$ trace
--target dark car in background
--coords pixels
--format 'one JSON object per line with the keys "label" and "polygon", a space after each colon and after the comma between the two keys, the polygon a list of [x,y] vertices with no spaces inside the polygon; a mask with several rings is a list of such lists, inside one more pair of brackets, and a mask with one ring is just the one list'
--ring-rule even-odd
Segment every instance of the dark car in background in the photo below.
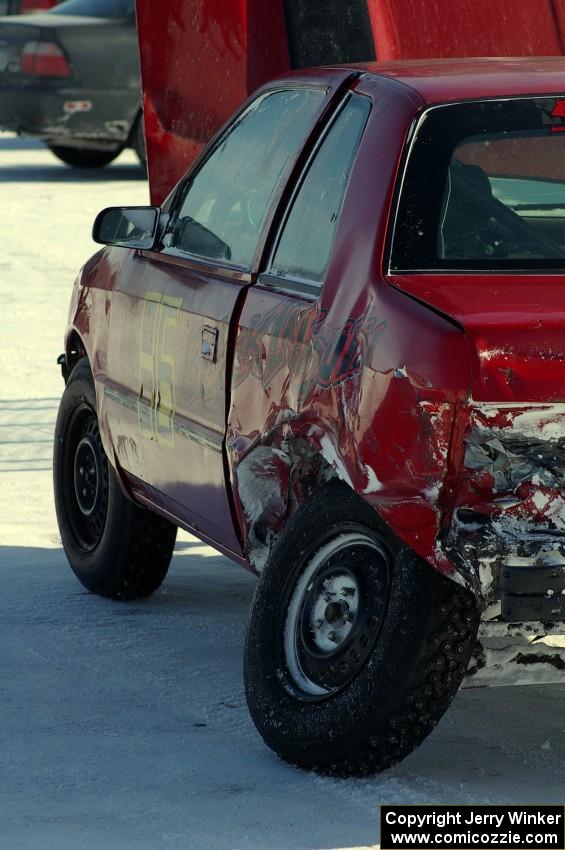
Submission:
{"label": "dark car in background", "polygon": [[143,162],[145,158],[141,107],[139,63],[134,0],[67,0],[44,13],[26,14],[0,18],[0,129],[41,138],[59,159],[74,167],[101,167],[114,160],[125,147],[133,147]]}
{"label": "dark car in background", "polygon": [[45,11],[58,4],[59,0],[0,0],[0,15],[17,14],[27,14],[41,11]]}

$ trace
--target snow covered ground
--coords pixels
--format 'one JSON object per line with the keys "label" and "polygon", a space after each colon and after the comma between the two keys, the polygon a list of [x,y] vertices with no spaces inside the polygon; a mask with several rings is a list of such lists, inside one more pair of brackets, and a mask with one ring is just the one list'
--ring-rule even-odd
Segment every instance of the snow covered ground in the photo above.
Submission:
{"label": "snow covered ground", "polygon": [[105,205],[147,202],[147,187],[128,152],[113,166],[93,175],[71,171],[36,144],[0,135],[0,792],[0,850],[314,850],[376,846],[380,803],[564,803],[565,791],[565,685],[462,692],[440,726],[419,751],[394,770],[368,780],[334,780],[310,775],[279,762],[262,744],[246,713],[241,670],[243,634],[255,579],[185,533],[180,535],[172,568],[162,590],[145,603],[117,604],[88,595],[73,577],[60,548],[51,497],[51,440],[62,383],[55,360],[61,350],[70,285],[80,265],[93,250],[89,232],[95,213]]}

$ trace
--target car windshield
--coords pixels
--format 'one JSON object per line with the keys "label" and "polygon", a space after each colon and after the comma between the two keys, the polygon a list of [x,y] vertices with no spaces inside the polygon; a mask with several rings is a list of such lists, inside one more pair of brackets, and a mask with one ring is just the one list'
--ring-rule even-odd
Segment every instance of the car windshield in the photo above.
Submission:
{"label": "car windshield", "polygon": [[67,0],[51,10],[49,14],[73,15],[94,17],[113,18],[122,18],[130,16],[134,14],[134,0]]}

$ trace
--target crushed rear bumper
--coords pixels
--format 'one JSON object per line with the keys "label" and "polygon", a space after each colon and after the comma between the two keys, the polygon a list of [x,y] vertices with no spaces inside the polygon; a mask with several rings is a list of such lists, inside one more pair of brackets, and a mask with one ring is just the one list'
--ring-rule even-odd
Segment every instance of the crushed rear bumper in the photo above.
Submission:
{"label": "crushed rear bumper", "polygon": [[533,620],[548,622],[565,621],[565,404],[500,404],[474,404],[460,413],[466,420],[463,439],[459,448],[460,464],[451,521],[442,543],[443,552],[455,565],[460,577],[485,607],[499,605],[501,617],[510,622]]}
{"label": "crushed rear bumper", "polygon": [[507,686],[556,683],[565,685],[565,623],[530,622],[526,623],[508,623],[497,621],[481,622],[477,643],[462,685],[463,688],[471,688],[493,686]]}

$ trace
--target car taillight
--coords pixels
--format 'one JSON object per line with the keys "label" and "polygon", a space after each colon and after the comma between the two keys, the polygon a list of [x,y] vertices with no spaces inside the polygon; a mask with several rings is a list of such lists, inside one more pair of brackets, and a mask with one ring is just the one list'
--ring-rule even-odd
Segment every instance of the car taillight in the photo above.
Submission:
{"label": "car taillight", "polygon": [[69,77],[71,73],[69,64],[62,50],[56,42],[40,41],[32,41],[25,44],[22,49],[20,60],[22,73],[34,76]]}
{"label": "car taillight", "polygon": [[22,0],[20,11],[23,14],[31,13],[52,8],[56,4],[57,0]]}

